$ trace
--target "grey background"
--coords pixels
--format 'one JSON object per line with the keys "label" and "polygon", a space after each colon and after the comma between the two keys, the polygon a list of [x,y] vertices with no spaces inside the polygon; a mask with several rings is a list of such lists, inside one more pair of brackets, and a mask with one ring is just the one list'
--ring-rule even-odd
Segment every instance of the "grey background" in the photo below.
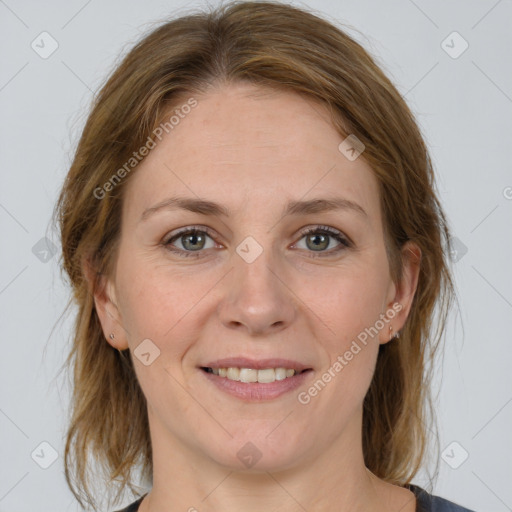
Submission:
{"label": "grey background", "polygon": [[[454,313],[446,336],[446,354],[436,374],[436,385],[440,390],[437,409],[443,455],[435,493],[479,511],[512,511],[512,396],[510,319],[512,311],[511,266],[512,175],[510,153],[512,130],[512,6],[510,0],[453,1],[391,0],[380,2],[365,0],[327,1],[314,0],[296,5],[309,6],[333,21],[350,25],[362,33],[346,30],[375,56],[414,110],[428,143],[438,175],[439,191],[460,250],[453,264],[460,302],[460,315]],[[2,65],[0,70],[1,150],[0,220],[2,232],[0,283],[2,350],[0,361],[0,512],[26,512],[40,510],[78,511],[64,480],[62,458],[68,410],[69,386],[65,377],[56,375],[67,354],[71,318],[57,322],[69,296],[57,268],[58,255],[52,255],[40,240],[46,236],[58,247],[56,232],[49,228],[50,215],[93,95],[123,53],[161,18],[184,12],[186,1],[30,1],[0,0],[0,24]],[[43,30],[59,43],[56,51],[44,60],[30,45],[40,43]],[[450,57],[464,47],[452,32],[457,31],[470,46],[457,58]],[[53,448],[58,458],[45,470],[41,466],[51,462]],[[423,485],[427,474],[422,473],[414,482]]]}

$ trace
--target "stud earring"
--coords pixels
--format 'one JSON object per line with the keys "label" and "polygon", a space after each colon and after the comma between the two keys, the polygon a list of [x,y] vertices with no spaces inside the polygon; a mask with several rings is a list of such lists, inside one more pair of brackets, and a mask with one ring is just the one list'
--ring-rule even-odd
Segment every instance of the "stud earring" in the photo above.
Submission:
{"label": "stud earring", "polygon": [[390,334],[390,340],[399,338],[399,333],[398,331],[393,334],[393,327],[391,326],[389,326]]}
{"label": "stud earring", "polygon": [[[112,340],[114,340],[115,336],[112,332],[111,334],[110,332],[109,337]],[[119,352],[119,354],[123,355],[122,354],[122,351],[118,348],[115,349]]]}

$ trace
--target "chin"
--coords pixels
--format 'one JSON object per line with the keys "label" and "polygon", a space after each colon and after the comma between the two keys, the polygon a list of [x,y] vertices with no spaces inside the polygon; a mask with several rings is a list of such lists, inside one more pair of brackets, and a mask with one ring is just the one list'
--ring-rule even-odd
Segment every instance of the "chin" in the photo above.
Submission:
{"label": "chin", "polygon": [[274,472],[288,469],[295,466],[300,456],[298,449],[304,450],[304,441],[295,440],[284,431],[280,435],[274,434],[271,439],[268,435],[275,426],[275,422],[273,427],[262,433],[251,435],[246,429],[242,434],[229,439],[223,447],[221,443],[217,443],[213,452],[210,444],[210,458],[220,465],[232,471],[253,473],[268,472]]}

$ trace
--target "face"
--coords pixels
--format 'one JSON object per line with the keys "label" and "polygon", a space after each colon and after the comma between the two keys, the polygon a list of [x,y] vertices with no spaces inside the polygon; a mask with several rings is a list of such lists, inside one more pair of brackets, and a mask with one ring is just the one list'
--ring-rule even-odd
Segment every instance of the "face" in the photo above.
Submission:
{"label": "face", "polygon": [[[246,455],[259,458],[257,469],[274,470],[308,462],[342,444],[349,449],[359,431],[364,397],[372,379],[378,350],[405,321],[415,287],[414,267],[404,269],[404,282],[397,286],[391,279],[384,238],[378,184],[363,155],[351,161],[337,148],[344,139],[332,126],[326,108],[291,92],[275,92],[243,84],[227,86],[196,98],[198,103],[148,154],[133,173],[125,191],[117,266],[103,296],[97,295],[96,304],[106,336],[115,331],[116,339],[108,343],[131,351],[139,383],[147,399],[154,445],[180,446],[192,456],[232,468],[248,467]],[[273,382],[242,382],[223,377],[221,367],[249,368],[237,375],[245,380],[277,380]],[[307,370],[290,378],[270,368]],[[328,208],[318,199],[331,201],[337,208]],[[219,206],[208,205],[191,204],[200,199]],[[228,376],[236,378],[238,370],[228,370]],[[221,361],[241,357],[250,361]],[[207,366],[221,375],[203,370]],[[168,200],[183,197],[182,203]]]}

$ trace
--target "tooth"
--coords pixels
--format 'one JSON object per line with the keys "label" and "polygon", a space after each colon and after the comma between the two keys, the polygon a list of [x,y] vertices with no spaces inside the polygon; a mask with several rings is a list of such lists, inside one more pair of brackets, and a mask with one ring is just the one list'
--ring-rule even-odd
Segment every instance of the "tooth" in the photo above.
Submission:
{"label": "tooth", "polygon": [[244,382],[245,383],[253,383],[257,382],[262,383],[271,383],[275,381],[280,381],[298,374],[299,372],[293,369],[287,369],[282,367],[276,368],[259,369],[244,368],[230,367],[228,368],[211,368],[211,373],[212,373],[221,377],[225,377],[231,380]]}
{"label": "tooth", "polygon": [[246,383],[253,382],[258,382],[258,370],[254,369],[242,368],[239,373],[239,380]]}
{"label": "tooth", "polygon": [[227,369],[227,378],[231,379],[232,380],[239,381],[240,370],[239,368],[235,368],[231,367]]}
{"label": "tooth", "polygon": [[276,372],[272,369],[263,369],[258,371],[257,380],[260,383],[269,383],[274,382],[276,374]]}
{"label": "tooth", "polygon": [[284,368],[277,368],[275,371],[275,379],[278,380],[284,380],[286,377],[286,369]]}

